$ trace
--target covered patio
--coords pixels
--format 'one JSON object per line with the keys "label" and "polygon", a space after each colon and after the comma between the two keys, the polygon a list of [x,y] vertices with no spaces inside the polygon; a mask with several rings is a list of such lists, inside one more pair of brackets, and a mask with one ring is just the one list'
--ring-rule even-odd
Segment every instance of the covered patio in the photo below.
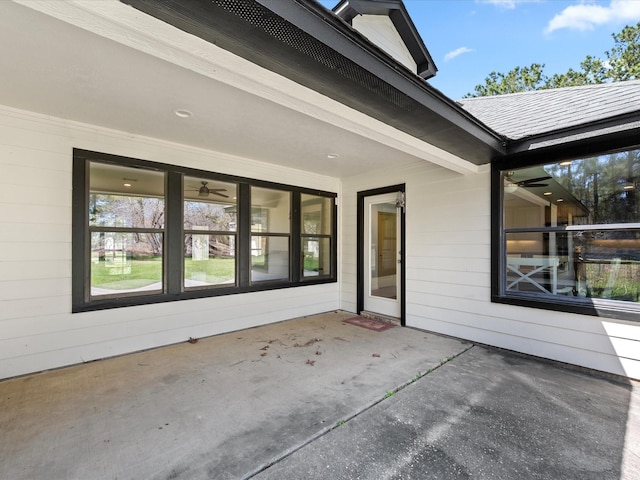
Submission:
{"label": "covered patio", "polygon": [[337,311],[231,333],[105,360],[7,380],[0,384],[0,478],[22,479],[259,478],[538,478],[639,478],[640,393],[637,382],[614,377],[598,377],[557,364],[516,355],[411,328],[391,327],[379,331],[348,323],[352,313]]}

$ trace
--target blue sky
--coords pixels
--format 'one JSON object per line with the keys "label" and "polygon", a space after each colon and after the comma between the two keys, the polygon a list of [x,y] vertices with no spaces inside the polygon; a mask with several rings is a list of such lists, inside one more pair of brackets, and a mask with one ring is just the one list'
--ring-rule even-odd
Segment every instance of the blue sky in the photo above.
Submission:
{"label": "blue sky", "polygon": [[[493,71],[505,73],[517,66],[528,66],[533,63],[545,64],[544,72],[548,75],[565,72],[570,68],[578,69],[581,61],[588,55],[605,58],[605,52],[614,45],[612,34],[618,32],[626,25],[636,25],[640,20],[640,0],[582,0],[404,0],[405,5],[438,69],[437,76],[428,82],[451,98],[458,99],[470,92]],[[337,1],[320,0],[326,8],[334,7]]]}

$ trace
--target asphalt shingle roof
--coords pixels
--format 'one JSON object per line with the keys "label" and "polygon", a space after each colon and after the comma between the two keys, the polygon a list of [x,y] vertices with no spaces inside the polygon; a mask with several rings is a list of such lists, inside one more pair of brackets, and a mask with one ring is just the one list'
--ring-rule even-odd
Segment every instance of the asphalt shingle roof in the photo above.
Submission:
{"label": "asphalt shingle roof", "polygon": [[640,80],[542,90],[494,96],[467,98],[457,101],[464,109],[498,133],[512,140],[516,140],[569,128],[580,126],[634,112],[640,112]]}

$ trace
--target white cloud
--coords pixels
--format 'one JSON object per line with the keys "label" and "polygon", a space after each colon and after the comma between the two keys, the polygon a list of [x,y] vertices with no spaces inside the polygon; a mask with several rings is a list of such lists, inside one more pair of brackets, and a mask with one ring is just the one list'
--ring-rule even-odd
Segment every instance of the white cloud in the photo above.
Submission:
{"label": "white cloud", "polygon": [[545,31],[547,33],[564,28],[579,30],[592,30],[597,26],[617,22],[635,22],[640,21],[640,1],[634,0],[611,0],[609,6],[582,3],[565,8],[562,12],[554,16],[549,23]]}
{"label": "white cloud", "polygon": [[514,9],[515,7],[515,3],[517,3],[513,0],[484,0],[483,4],[484,3],[488,3],[493,4],[500,7],[510,9]]}
{"label": "white cloud", "polygon": [[457,57],[462,54],[472,52],[473,50],[467,47],[461,47],[457,49],[447,53],[444,57],[444,61],[447,62]]}
{"label": "white cloud", "polygon": [[495,5],[502,8],[509,9],[514,9],[517,3],[522,3],[532,1],[538,1],[536,0],[476,0],[477,2],[482,3],[486,3]]}

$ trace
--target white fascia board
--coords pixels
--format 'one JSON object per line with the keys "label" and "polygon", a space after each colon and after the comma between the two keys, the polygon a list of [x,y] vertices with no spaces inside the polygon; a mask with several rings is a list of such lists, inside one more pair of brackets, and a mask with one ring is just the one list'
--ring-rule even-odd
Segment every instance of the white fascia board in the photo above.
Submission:
{"label": "white fascia board", "polygon": [[186,33],[166,23],[115,0],[14,0],[14,2],[103,37],[231,86],[358,135],[370,140],[464,175],[478,173],[478,166],[446,151],[405,133],[395,128],[255,64],[195,36]]}

